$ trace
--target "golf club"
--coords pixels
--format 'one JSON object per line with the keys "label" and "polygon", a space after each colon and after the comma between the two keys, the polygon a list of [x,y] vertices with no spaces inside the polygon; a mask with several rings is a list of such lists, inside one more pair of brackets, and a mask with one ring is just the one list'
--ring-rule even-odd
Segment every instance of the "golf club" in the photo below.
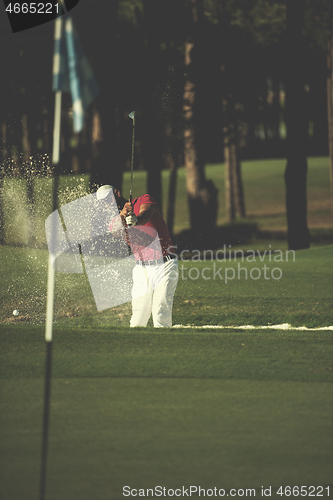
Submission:
{"label": "golf club", "polygon": [[133,111],[129,113],[129,117],[133,120],[133,124],[132,141],[132,145],[131,164],[131,171],[130,190],[130,196],[129,200],[131,204],[132,200],[132,194],[133,182],[133,178],[134,158],[134,149],[135,129],[135,111]]}

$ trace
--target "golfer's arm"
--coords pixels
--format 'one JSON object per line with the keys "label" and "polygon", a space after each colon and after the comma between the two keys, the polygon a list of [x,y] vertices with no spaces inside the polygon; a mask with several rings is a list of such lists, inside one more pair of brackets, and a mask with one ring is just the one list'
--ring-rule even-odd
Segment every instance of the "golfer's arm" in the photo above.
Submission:
{"label": "golfer's arm", "polygon": [[137,217],[138,220],[137,225],[145,225],[151,218],[155,213],[156,211],[156,206],[153,204],[144,204],[140,207],[140,211]]}

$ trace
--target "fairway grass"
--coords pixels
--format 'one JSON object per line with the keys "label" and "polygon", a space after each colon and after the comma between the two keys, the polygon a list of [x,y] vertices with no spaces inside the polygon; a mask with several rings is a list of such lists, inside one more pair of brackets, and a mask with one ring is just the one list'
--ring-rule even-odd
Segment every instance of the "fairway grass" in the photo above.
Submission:
{"label": "fairway grass", "polygon": [[[219,260],[194,260],[184,254],[184,260],[179,261],[180,277],[174,301],[173,318],[174,324],[191,325],[205,325],[238,326],[244,325],[265,326],[287,323],[294,327],[327,327],[333,325],[333,271],[332,264],[333,246],[323,246],[286,254],[286,252],[257,255],[249,260],[244,252],[244,258],[223,257],[223,253],[219,253]],[[18,324],[22,322],[30,324],[44,323],[46,307],[47,252],[43,250],[0,246],[0,258],[2,263],[1,276],[0,302],[2,306],[0,312],[0,323]],[[129,303],[98,312],[86,274],[68,274],[56,273],[56,295],[54,315],[56,323],[65,327],[89,328],[126,327],[129,323],[131,308]],[[12,313],[15,308],[21,312],[17,318]]]}
{"label": "fairway grass", "polygon": [[[126,485],[136,489],[160,486],[173,489],[192,486],[207,488],[255,488],[259,497],[261,488],[301,485],[331,485],[332,455],[332,392],[329,384],[232,380],[105,378],[64,379],[53,380],[48,469],[47,496],[48,500],[102,500],[123,498],[121,489]],[[41,380],[4,381],[2,390],[6,392],[6,419],[2,418],[1,439],[4,459],[1,465],[1,498],[11,500],[32,500],[38,498],[40,435],[42,402],[40,397],[42,386]]]}
{"label": "fairway grass", "polygon": [[[86,274],[56,274],[50,421],[46,500],[121,500],[124,485],[141,491],[159,486],[172,490],[194,486],[209,489],[226,489],[226,496],[240,498],[252,496],[263,498],[262,489],[272,488],[271,498],[286,498],[277,494],[279,486],[324,486],[333,496],[333,341],[333,331],[273,330],[274,325],[287,323],[294,327],[319,328],[333,326],[333,246],[322,246],[287,254],[285,241],[248,241],[234,260],[234,253],[220,253],[216,260],[184,254],[179,263],[180,277],[174,301],[173,323],[191,328],[153,329],[150,322],[147,328],[129,329],[131,307],[129,303],[98,312]],[[0,500],[37,500],[39,490],[45,366],[45,323],[48,252],[42,248],[0,246]],[[249,219],[262,230],[285,231],[283,161],[262,161],[244,165],[243,174]],[[311,230],[331,230],[327,159],[315,160],[309,167],[309,217]],[[184,173],[181,169],[178,176],[175,230],[187,229],[188,217]],[[223,195],[223,168],[218,165],[207,168],[208,178],[216,178],[220,200],[218,224],[225,223]],[[15,243],[27,221],[17,213],[11,220],[9,240]],[[68,196],[83,195],[87,186],[73,178],[74,192],[62,190],[63,202],[71,201]],[[135,189],[144,191],[145,173],[135,172]],[[18,205],[24,213],[24,197],[16,204],[13,190],[6,216]],[[49,212],[50,198],[38,210],[42,223]],[[38,225],[39,238],[44,239],[43,227]],[[233,328],[244,324],[252,327],[239,330]],[[124,184],[127,190],[129,178],[126,174]],[[21,311],[16,318],[12,313],[14,309]],[[241,489],[236,495],[230,489]],[[253,250],[255,258],[248,258]]]}
{"label": "fairway grass", "polygon": [[[126,485],[136,489],[160,486],[172,489],[185,487],[255,489],[257,497],[261,495],[262,486],[276,490],[279,486],[312,485],[331,486],[333,432],[332,349],[332,334],[328,332],[268,332],[257,331],[189,332],[184,330],[115,328],[100,330],[54,328],[53,369],[47,491],[47,500],[102,500],[123,498],[121,489]],[[0,367],[1,389],[0,438],[1,445],[0,498],[11,500],[31,500],[38,497],[41,438],[45,346],[42,326],[4,325],[1,332],[1,360]]]}
{"label": "fairway grass", "polygon": [[[246,332],[238,332],[233,330],[215,331],[193,331],[178,329],[145,329],[111,328],[102,330],[54,328],[54,343],[53,377],[84,378],[116,377],[209,378],[269,380],[316,382],[329,382],[333,380],[332,343],[332,332],[281,332],[253,330]],[[1,379],[29,378],[44,377],[44,358],[43,327],[17,325],[2,326],[1,341],[2,347],[0,373]]]}

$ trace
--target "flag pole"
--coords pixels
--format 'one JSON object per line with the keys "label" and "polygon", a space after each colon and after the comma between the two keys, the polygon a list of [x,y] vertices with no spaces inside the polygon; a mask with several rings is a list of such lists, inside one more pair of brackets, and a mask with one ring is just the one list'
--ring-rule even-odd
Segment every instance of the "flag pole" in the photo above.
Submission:
{"label": "flag pole", "polygon": [[[53,325],[54,303],[55,275],[55,270],[49,255],[48,266],[47,293],[46,316],[45,338],[46,344],[45,379],[44,390],[44,409],[43,422],[42,443],[41,462],[40,485],[40,500],[45,500],[46,484],[46,480],[48,441],[49,420],[50,408],[51,382],[52,352]],[[53,144],[52,161],[54,172],[53,176],[52,199],[52,213],[57,209],[58,202],[57,197],[59,179],[58,172],[58,167],[60,156],[61,115],[62,91],[55,91],[55,107],[53,137]],[[55,24],[55,37],[57,36],[60,25],[61,20],[59,18]],[[52,231],[52,238],[56,238],[56,229]]]}
{"label": "flag pole", "polygon": [[[52,213],[57,209],[58,173],[58,168],[60,153],[60,140],[61,118],[61,99],[62,95],[61,91],[56,91],[55,96],[55,112],[54,121],[53,144],[52,164],[53,164],[54,171],[52,195]],[[49,256],[48,273],[47,298],[45,338],[46,342],[52,342],[53,318],[54,292],[54,285],[55,271],[50,257]],[[55,239],[56,235],[51,234]]]}
{"label": "flag pole", "polygon": [[[70,90],[72,96],[74,123],[74,132],[82,131],[84,120],[84,112],[87,107],[99,93],[99,89],[88,61],[84,55],[70,16],[65,17],[66,30],[64,30],[62,17],[58,17],[55,21],[54,40],[53,75],[53,90],[55,90],[55,106],[53,136],[53,146],[52,159],[53,167],[52,212],[58,211],[58,196],[60,145],[62,92]],[[44,413],[42,443],[40,494],[40,500],[45,500],[46,480],[46,469],[50,405],[52,350],[55,276],[55,270],[49,255],[48,268],[45,336],[46,347],[45,391],[44,402]],[[52,221],[54,225],[51,229],[51,246],[56,243],[57,233],[57,224],[55,216]],[[66,50],[66,56],[62,53]]]}

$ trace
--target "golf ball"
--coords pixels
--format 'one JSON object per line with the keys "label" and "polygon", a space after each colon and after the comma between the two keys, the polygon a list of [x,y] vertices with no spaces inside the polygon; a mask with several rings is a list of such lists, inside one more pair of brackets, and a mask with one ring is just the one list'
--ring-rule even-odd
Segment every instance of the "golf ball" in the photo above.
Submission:
{"label": "golf ball", "polygon": [[14,316],[18,316],[19,315],[19,311],[15,309],[13,312],[13,314]]}

